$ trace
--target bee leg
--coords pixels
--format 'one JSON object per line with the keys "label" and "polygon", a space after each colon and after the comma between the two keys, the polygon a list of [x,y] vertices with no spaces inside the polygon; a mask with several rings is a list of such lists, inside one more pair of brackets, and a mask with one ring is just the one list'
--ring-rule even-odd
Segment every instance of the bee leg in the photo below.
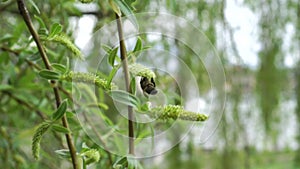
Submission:
{"label": "bee leg", "polygon": [[151,91],[150,94],[153,95],[157,94],[159,92],[155,89]]}
{"label": "bee leg", "polygon": [[143,94],[148,100],[149,96],[147,93],[148,92],[143,91]]}

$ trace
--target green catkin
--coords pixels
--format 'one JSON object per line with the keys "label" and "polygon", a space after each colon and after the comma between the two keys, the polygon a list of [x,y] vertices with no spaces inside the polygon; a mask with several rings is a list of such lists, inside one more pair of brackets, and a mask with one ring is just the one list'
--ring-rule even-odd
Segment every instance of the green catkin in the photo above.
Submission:
{"label": "green catkin", "polygon": [[161,106],[155,107],[150,110],[150,114],[157,118],[162,120],[166,120],[171,119],[176,120],[177,118],[182,120],[195,121],[204,121],[208,119],[208,116],[204,114],[201,114],[189,111],[184,110],[182,106],[176,105],[168,105],[164,106]]}
{"label": "green catkin", "polygon": [[90,84],[95,84],[97,86],[102,88],[106,90],[111,90],[112,88],[116,88],[116,85],[112,83],[108,86],[107,83],[108,83],[107,80],[101,78],[96,75],[91,73],[88,73],[74,72],[71,71],[65,74],[61,77],[61,80],[65,80],[71,82],[80,82]]}
{"label": "green catkin", "polygon": [[140,64],[134,63],[136,64],[132,64],[128,66],[129,68],[129,70],[133,77],[139,76],[148,78],[149,79],[154,78],[156,77],[154,72],[150,69]]}
{"label": "green catkin", "polygon": [[42,123],[37,129],[34,134],[32,141],[32,152],[35,159],[38,160],[39,158],[40,144],[42,137],[47,131],[49,129],[50,125],[49,123]]}
{"label": "green catkin", "polygon": [[83,57],[81,52],[67,36],[63,34],[57,34],[59,35],[55,35],[52,39],[51,37],[51,40],[59,43],[65,46],[76,56],[83,60]]}

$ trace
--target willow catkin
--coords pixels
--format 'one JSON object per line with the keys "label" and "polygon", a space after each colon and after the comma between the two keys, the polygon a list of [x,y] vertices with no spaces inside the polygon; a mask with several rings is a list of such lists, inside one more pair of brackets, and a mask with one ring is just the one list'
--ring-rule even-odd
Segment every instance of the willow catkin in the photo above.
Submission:
{"label": "willow catkin", "polygon": [[116,85],[112,83],[110,84],[107,83],[109,82],[105,79],[101,78],[96,75],[91,73],[88,73],[76,72],[71,71],[65,74],[61,77],[61,80],[65,80],[71,82],[80,82],[90,84],[95,84],[97,86],[102,88],[106,90],[111,90],[112,88],[116,88]]}
{"label": "willow catkin", "polygon": [[50,125],[49,123],[42,123],[36,130],[33,137],[32,142],[32,151],[33,155],[36,160],[39,158],[40,144],[42,137],[47,131],[49,129]]}
{"label": "willow catkin", "polygon": [[128,66],[130,73],[134,76],[132,77],[138,76],[145,77],[149,79],[154,78],[156,77],[154,72],[152,70],[148,68],[143,65],[136,63],[130,65]]}
{"label": "willow catkin", "polygon": [[181,106],[177,105],[167,105],[163,106],[160,106],[152,108],[149,113],[150,114],[156,118],[163,120],[173,119],[174,120],[178,119],[192,121],[204,121],[208,119],[208,117],[207,115],[193,112],[184,110],[185,109]]}

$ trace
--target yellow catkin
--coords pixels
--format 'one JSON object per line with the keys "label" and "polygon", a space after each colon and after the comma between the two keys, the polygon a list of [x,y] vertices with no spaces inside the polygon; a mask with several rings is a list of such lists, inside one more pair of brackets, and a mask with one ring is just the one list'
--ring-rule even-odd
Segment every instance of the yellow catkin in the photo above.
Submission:
{"label": "yellow catkin", "polygon": [[154,78],[156,77],[154,72],[150,69],[146,67],[143,65],[137,63],[129,65],[129,70],[130,72],[134,77],[137,76],[145,77],[149,79]]}
{"label": "yellow catkin", "polygon": [[107,85],[107,80],[101,78],[96,75],[91,73],[88,73],[76,72],[71,71],[65,74],[61,77],[61,80],[63,80],[71,82],[80,82],[90,84],[95,84],[97,86],[102,88],[106,90],[111,90],[111,89],[116,87],[116,85],[112,83],[109,85]]}
{"label": "yellow catkin", "polygon": [[55,35],[52,39],[52,41],[58,42],[59,43],[63,45],[69,49],[73,54],[83,60],[83,57],[81,52],[67,36],[63,34],[57,34],[59,35]]}

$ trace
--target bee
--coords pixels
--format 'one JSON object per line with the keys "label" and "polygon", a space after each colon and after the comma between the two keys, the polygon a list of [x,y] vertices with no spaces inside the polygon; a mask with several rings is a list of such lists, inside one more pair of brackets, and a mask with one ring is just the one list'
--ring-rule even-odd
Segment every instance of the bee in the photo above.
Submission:
{"label": "bee", "polygon": [[150,94],[153,95],[157,94],[158,91],[155,88],[156,86],[153,78],[150,79],[150,80],[146,77],[142,77],[140,83],[140,85],[144,93]]}

